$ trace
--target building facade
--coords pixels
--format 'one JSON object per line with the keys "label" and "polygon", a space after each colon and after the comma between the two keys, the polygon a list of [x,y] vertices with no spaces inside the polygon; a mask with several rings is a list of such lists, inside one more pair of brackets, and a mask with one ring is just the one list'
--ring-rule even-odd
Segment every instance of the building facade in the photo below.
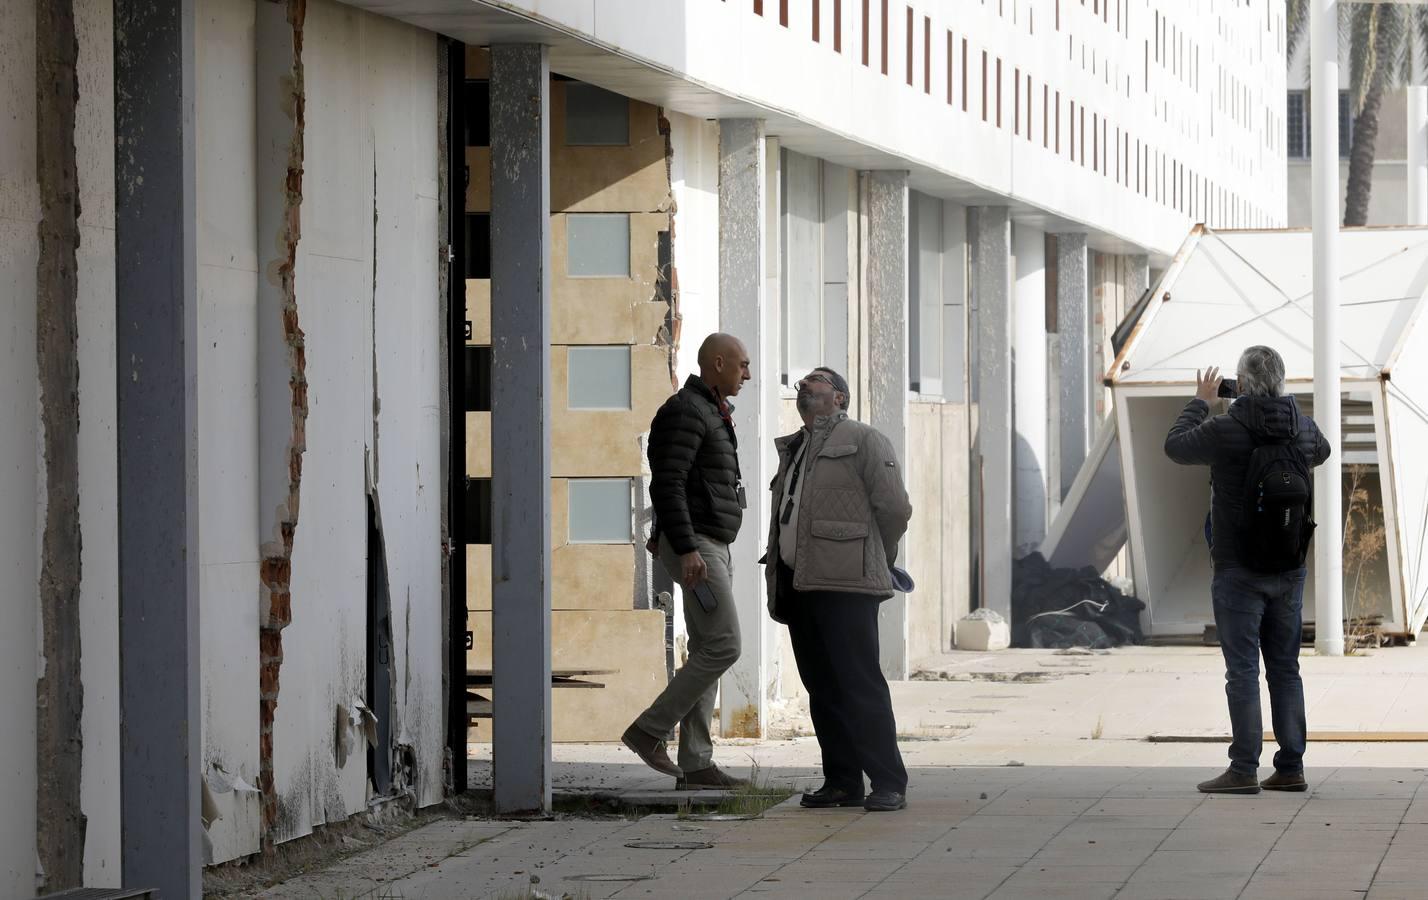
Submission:
{"label": "building facade", "polygon": [[[799,685],[782,632],[763,615],[762,549],[775,437],[796,428],[791,385],[814,364],[839,368],[853,387],[853,414],[888,433],[904,462],[916,514],[902,553],[919,589],[882,605],[883,668],[895,678],[952,644],[956,619],[979,605],[1009,612],[1012,559],[1037,548],[1107,409],[1108,336],[1198,221],[1224,228],[1286,224],[1284,8],[1270,0],[682,0],[358,0],[189,0],[162,11],[128,0],[34,6],[6,5],[0,158],[0,255],[10,289],[0,478],[7,503],[0,552],[13,622],[6,628],[0,894],[136,882],[157,871],[167,893],[191,893],[193,873],[173,860],[224,863],[397,801],[427,807],[465,783],[466,669],[493,670],[491,723],[478,719],[470,738],[496,741],[497,802],[530,809],[549,797],[549,740],[613,740],[678,664],[680,627],[658,607],[662,576],[642,549],[648,521],[643,439],[653,409],[695,368],[694,349],[714,329],[736,333],[752,351],[754,377],[737,404],[741,465],[752,503],[733,555],[745,655],[721,684],[722,733],[755,736]],[[600,690],[550,691],[549,669],[602,671]]]}

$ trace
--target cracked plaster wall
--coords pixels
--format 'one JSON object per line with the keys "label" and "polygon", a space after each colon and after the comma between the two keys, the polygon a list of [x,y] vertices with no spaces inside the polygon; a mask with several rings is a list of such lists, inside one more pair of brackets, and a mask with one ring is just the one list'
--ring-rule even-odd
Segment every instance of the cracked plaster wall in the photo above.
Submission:
{"label": "cracked plaster wall", "polygon": [[[248,0],[200,0],[198,138],[201,366],[200,460],[206,491],[202,527],[202,637],[205,776],[219,785],[225,772],[256,788],[260,781],[260,619],[268,593],[259,575],[264,542],[276,537],[290,477],[297,475],[298,514],[287,578],[292,623],[281,630],[281,666],[271,730],[276,842],[367,810],[366,753],[353,753],[337,765],[334,710],[366,699],[366,491],[379,497],[391,588],[395,681],[394,744],[411,746],[418,805],[439,802],[444,739],[441,650],[439,348],[444,336],[437,285],[437,40],[435,35],[323,0],[306,3],[302,51],[303,120],[300,220],[292,288],[305,356],[301,380],[308,401],[300,472],[291,469],[293,359],[285,342],[280,303],[265,287],[281,236],[267,209],[285,210],[291,111],[266,118],[254,103],[277,102],[291,85],[292,61],[258,53],[255,15],[274,11]],[[215,863],[259,851],[265,828],[258,794],[240,789],[214,795],[223,817],[208,829]],[[285,171],[265,178],[272,150]],[[264,135],[277,135],[277,148],[257,146]],[[258,90],[261,78],[279,79],[270,90]]]}

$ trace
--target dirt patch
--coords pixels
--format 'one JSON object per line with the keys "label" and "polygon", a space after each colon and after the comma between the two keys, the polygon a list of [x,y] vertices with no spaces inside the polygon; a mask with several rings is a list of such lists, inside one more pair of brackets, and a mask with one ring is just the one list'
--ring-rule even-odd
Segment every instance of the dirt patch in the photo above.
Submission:
{"label": "dirt patch", "polygon": [[1070,675],[1088,675],[1090,671],[1070,671],[1058,672],[1036,671],[1002,672],[957,672],[920,670],[910,675],[910,680],[917,681],[1002,683],[1044,683],[1057,680]]}

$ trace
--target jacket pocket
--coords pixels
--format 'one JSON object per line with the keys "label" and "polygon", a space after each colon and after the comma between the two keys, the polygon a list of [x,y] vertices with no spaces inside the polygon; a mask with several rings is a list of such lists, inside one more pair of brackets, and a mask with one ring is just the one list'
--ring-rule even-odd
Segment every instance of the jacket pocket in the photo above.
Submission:
{"label": "jacket pocket", "polygon": [[858,450],[857,444],[844,444],[842,445],[828,445],[823,447],[818,454],[818,458],[837,458],[846,457],[855,454]]}
{"label": "jacket pocket", "polygon": [[813,578],[818,581],[861,582],[865,576],[865,551],[870,529],[867,523],[829,520],[816,520],[811,523],[809,553]]}

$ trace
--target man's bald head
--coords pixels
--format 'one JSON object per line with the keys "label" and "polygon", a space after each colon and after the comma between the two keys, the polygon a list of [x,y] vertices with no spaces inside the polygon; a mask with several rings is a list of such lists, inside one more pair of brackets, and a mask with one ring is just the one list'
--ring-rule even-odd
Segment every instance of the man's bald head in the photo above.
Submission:
{"label": "man's bald head", "polygon": [[699,348],[697,360],[699,365],[701,378],[721,396],[728,397],[737,394],[743,383],[750,379],[748,353],[742,342],[735,336],[724,333],[713,333],[704,340]]}
{"label": "man's bald head", "polygon": [[697,359],[701,371],[709,371],[714,367],[716,358],[720,356],[728,357],[742,355],[743,345],[737,338],[732,335],[724,333],[712,333],[702,343],[699,349]]}

